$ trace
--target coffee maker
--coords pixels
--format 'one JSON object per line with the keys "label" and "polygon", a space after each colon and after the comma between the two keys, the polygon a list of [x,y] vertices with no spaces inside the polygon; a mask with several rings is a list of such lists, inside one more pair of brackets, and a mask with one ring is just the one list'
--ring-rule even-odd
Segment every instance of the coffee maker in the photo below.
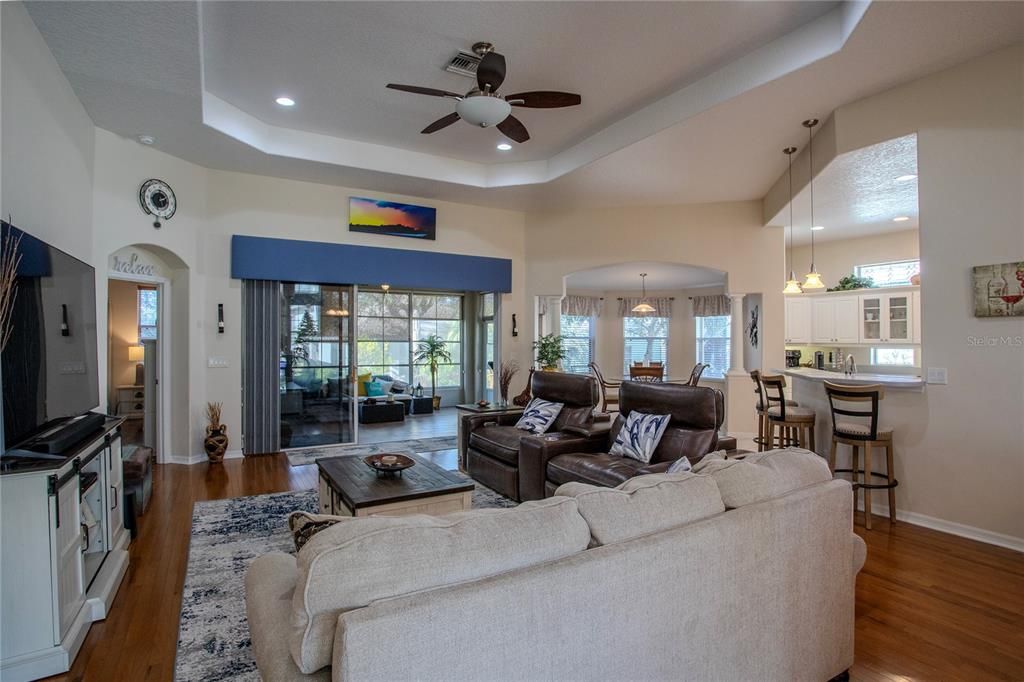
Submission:
{"label": "coffee maker", "polygon": [[785,350],[785,356],[786,366],[787,368],[800,366],[800,360],[802,354],[800,350]]}

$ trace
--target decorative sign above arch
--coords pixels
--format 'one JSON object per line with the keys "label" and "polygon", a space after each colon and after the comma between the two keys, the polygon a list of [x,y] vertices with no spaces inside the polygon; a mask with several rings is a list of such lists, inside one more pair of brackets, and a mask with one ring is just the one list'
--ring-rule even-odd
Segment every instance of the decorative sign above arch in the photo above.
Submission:
{"label": "decorative sign above arch", "polygon": [[108,262],[109,273],[115,275],[123,275],[140,279],[163,279],[167,277],[167,269],[163,262],[143,248],[129,246],[112,253]]}

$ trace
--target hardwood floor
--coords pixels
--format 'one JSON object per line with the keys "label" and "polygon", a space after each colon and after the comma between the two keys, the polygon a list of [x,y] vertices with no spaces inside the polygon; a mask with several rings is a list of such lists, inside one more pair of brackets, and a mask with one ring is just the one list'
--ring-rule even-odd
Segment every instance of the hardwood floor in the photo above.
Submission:
{"label": "hardwood floor", "polygon": [[[857,532],[868,542],[868,560],[857,581],[856,661],[850,679],[892,682],[896,680],[1024,680],[1024,554],[901,523],[890,529],[887,520],[874,516],[874,529],[866,532],[858,521]],[[71,671],[52,680],[121,681],[160,681],[173,679],[180,600],[188,552],[192,506],[195,501],[313,488],[316,484],[316,466],[290,467],[283,455],[224,461],[222,465],[162,465],[155,468],[153,502],[140,521],[140,533],[131,545],[131,566],[107,620],[93,625]]]}

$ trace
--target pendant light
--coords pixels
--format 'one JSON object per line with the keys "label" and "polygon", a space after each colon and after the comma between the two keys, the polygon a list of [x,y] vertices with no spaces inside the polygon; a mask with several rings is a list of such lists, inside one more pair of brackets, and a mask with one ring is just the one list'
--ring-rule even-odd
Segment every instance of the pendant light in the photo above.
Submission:
{"label": "pendant light", "polygon": [[813,160],[813,128],[818,124],[819,120],[814,118],[803,121],[802,125],[808,129],[809,139],[808,151],[809,153],[809,182],[811,229],[811,266],[809,271],[802,286],[804,291],[811,290],[824,289],[825,287],[820,274],[817,272],[814,261],[815,254],[814,243],[814,229],[815,224],[814,219],[813,180],[814,173]]}
{"label": "pendant light", "polygon": [[788,147],[783,150],[788,158],[789,205],[789,227],[788,250],[789,277],[783,291],[784,294],[797,294],[802,293],[802,289],[793,269],[792,248],[793,226],[793,201],[792,178],[792,155],[797,151],[797,147]]}
{"label": "pendant light", "polygon": [[642,297],[640,302],[632,308],[632,312],[646,315],[655,312],[655,308],[648,303],[646,294],[645,279],[648,273],[641,273],[642,283]]}

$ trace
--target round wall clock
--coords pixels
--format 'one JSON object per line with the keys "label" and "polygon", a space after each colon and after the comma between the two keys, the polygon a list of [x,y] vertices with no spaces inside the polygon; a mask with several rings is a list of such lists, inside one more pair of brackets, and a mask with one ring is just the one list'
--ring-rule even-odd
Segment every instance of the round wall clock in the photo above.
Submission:
{"label": "round wall clock", "polygon": [[156,229],[161,227],[161,220],[168,221],[176,212],[176,199],[173,189],[165,182],[158,179],[149,179],[143,183],[139,191],[139,199],[140,205],[146,214],[154,216],[155,220],[153,225]]}

